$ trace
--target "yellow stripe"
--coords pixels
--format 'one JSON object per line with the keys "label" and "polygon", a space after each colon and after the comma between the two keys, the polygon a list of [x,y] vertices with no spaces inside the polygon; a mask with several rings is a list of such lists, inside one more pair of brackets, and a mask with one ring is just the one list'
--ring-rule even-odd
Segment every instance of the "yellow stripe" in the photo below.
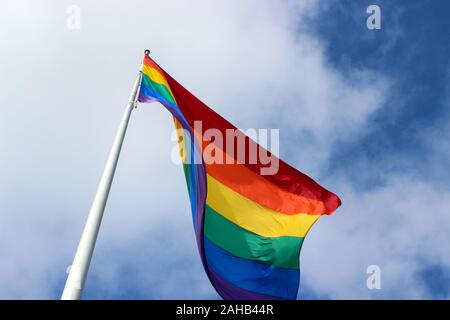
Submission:
{"label": "yellow stripe", "polygon": [[314,223],[319,219],[320,215],[313,215],[302,213],[291,215],[283,214],[271,209],[264,207],[229,188],[207,174],[207,190],[208,190],[206,203],[213,209],[227,219],[247,230],[265,237],[271,237],[290,236],[305,237],[307,233]]}
{"label": "yellow stripe", "polygon": [[184,130],[182,126],[179,122],[174,116],[173,118],[174,122],[177,132],[178,141],[180,154],[182,161],[183,164],[186,163],[187,150],[185,144],[186,146],[186,138],[184,135]]}
{"label": "yellow stripe", "polygon": [[165,78],[159,71],[152,67],[144,65],[143,68],[143,73],[147,75],[151,80],[155,82],[163,85],[166,86],[172,96],[173,96],[173,92],[172,94],[170,87],[167,82]]}

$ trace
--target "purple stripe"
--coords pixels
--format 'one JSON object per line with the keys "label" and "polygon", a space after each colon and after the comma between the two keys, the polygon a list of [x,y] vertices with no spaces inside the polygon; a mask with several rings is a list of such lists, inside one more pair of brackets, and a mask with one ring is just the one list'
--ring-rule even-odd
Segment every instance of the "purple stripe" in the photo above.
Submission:
{"label": "purple stripe", "polygon": [[284,300],[282,298],[263,294],[252,292],[238,287],[225,280],[212,270],[208,269],[209,276],[212,283],[213,283],[214,287],[219,294],[223,299],[230,300]]}
{"label": "purple stripe", "polygon": [[160,100],[150,96],[143,95],[139,95],[139,102],[146,103],[157,102],[161,101]]}

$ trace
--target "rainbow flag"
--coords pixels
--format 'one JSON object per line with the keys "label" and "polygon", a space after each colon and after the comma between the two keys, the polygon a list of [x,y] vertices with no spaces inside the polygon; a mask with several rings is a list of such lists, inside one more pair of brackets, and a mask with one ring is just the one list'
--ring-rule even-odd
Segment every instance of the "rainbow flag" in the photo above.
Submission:
{"label": "rainbow flag", "polygon": [[[322,187],[310,178],[271,154],[199,100],[176,81],[148,56],[144,55],[142,79],[139,96],[139,102],[159,102],[167,108],[173,116],[178,134],[178,139],[190,200],[197,245],[204,268],[212,284],[221,297],[225,299],[296,299],[300,280],[299,255],[304,238],[314,223],[324,214],[331,215],[342,203],[336,195]],[[236,143],[233,149],[229,150],[220,143],[203,138],[197,123],[201,123],[202,130],[214,129],[226,136],[227,130],[234,130],[236,140],[241,139],[249,149],[264,152],[278,161],[277,172],[266,175],[261,174],[268,164],[261,161],[249,161],[249,155],[240,160]],[[216,152],[222,151],[224,161],[215,163],[204,159],[204,151],[215,143]]]}

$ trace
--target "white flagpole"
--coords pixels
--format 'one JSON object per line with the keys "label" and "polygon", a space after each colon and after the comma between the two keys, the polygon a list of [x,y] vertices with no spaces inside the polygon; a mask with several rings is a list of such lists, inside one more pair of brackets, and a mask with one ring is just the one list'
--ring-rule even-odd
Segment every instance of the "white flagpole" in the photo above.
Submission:
{"label": "white flagpole", "polygon": [[132,110],[136,106],[142,74],[142,68],[136,79],[128,102],[118,129],[105,167],[94,199],[72,264],[70,268],[67,280],[60,300],[79,300],[81,297],[99,229],[110,189],[113,179],[118,160]]}

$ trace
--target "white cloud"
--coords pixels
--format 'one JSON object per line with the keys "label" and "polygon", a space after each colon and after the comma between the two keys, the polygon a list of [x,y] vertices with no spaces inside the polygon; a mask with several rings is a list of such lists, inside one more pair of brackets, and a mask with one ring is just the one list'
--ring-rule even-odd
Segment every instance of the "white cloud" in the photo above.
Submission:
{"label": "white cloud", "polygon": [[[418,274],[428,266],[439,265],[448,266],[450,262],[447,240],[450,229],[450,217],[445,209],[450,205],[450,192],[419,180],[412,176],[400,174],[387,177],[384,185],[368,190],[359,190],[351,186],[351,181],[342,178],[338,184],[345,206],[333,216],[322,218],[309,235],[303,250],[302,265],[304,269],[303,278],[308,287],[336,298],[430,298],[425,284]],[[382,273],[382,290],[369,291],[366,287],[366,267],[373,264],[379,265]],[[316,269],[322,272],[315,273]]]}
{"label": "white cloud", "polygon": [[[322,40],[310,35],[302,25],[305,17],[313,17],[320,9],[318,1],[293,2],[261,1],[176,1],[172,2],[142,1],[79,1],[82,22],[80,31],[67,31],[65,21],[68,2],[16,1],[1,6],[0,31],[9,41],[1,43],[0,62],[5,71],[0,74],[1,93],[0,124],[0,220],[1,298],[53,298],[71,260],[118,122],[144,49],[149,46],[155,59],[188,89],[239,127],[281,127],[281,155],[301,170],[317,178],[329,164],[331,148],[343,141],[357,140],[371,129],[370,116],[383,105],[391,79],[366,69],[350,70],[344,75],[328,64]],[[96,287],[88,286],[88,290],[104,293],[104,297],[118,297],[128,281],[138,295],[166,298],[191,298],[216,297],[204,274],[196,252],[187,195],[181,169],[170,162],[172,122],[167,112],[158,104],[142,105],[134,112],[111,193],[88,281],[95,281]],[[404,176],[388,178],[385,186],[369,191],[356,190],[346,176],[331,176],[325,184],[343,196],[344,205],[334,216],[325,218],[313,228],[302,254],[302,278],[308,288],[329,294],[331,298],[372,296],[365,287],[365,269],[368,264],[380,264],[384,273],[383,288],[386,297],[422,297],[424,289],[413,276],[416,256],[448,264],[445,247],[433,245],[446,240],[443,225],[449,224],[443,210],[449,195],[429,184]],[[374,163],[359,164],[368,170],[383,170]]]}

